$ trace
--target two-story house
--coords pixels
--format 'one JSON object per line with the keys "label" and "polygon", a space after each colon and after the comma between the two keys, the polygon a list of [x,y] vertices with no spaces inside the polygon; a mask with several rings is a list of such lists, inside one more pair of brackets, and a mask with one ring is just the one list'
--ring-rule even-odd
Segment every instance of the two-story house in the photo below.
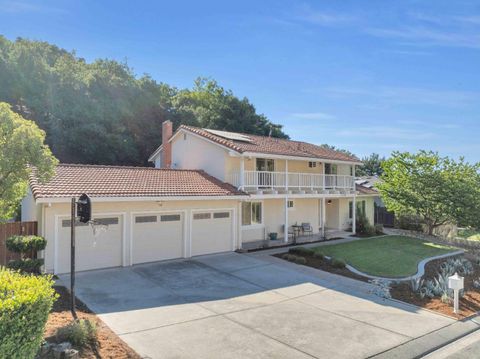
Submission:
{"label": "two-story house", "polygon": [[173,134],[171,121],[163,123],[161,146],[150,157],[156,168],[59,164],[54,178],[47,183],[40,183],[33,173],[29,192],[22,203],[22,220],[37,220],[40,234],[47,238],[47,247],[43,253],[46,272],[68,273],[70,265],[70,199],[86,192],[92,198],[95,226],[76,223],[77,249],[77,268],[81,270],[120,266],[224,252],[260,245],[273,233],[284,243],[299,235],[309,235],[313,239],[323,238],[330,231],[348,230],[353,231],[357,210],[362,210],[373,223],[373,197],[377,192],[355,186],[355,166],[362,163],[355,157],[309,143],[221,131],[181,126]]}

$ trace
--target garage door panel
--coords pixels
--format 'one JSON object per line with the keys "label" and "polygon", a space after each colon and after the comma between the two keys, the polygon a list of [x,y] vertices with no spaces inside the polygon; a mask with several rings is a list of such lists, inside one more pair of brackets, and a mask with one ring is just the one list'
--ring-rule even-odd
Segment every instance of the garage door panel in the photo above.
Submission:
{"label": "garage door panel", "polygon": [[224,252],[233,250],[233,241],[232,234],[233,225],[232,210],[221,210],[215,211],[195,212],[192,216],[192,256]]}
{"label": "garage door panel", "polygon": [[[113,216],[95,216],[94,219],[98,222],[108,226],[103,230],[98,229],[95,236],[92,228],[89,224],[77,223],[75,227],[76,263],[76,270],[80,271],[120,266],[122,265],[122,228],[121,217]],[[58,230],[58,268],[56,268],[56,273],[66,273],[70,272],[70,219],[61,219]]]}
{"label": "garage door panel", "polygon": [[183,256],[183,241],[184,224],[183,213],[161,213],[157,214],[144,214],[134,216],[132,255],[134,264],[179,258]]}

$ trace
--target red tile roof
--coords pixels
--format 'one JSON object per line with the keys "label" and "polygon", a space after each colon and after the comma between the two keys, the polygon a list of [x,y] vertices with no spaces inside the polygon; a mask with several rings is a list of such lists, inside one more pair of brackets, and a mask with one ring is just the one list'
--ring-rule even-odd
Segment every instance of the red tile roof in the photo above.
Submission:
{"label": "red tile roof", "polygon": [[247,195],[243,192],[239,191],[233,186],[217,179],[200,170],[157,169],[145,167],[108,166],[100,165],[59,164],[56,169],[56,173],[52,179],[44,184],[39,183],[33,171],[30,181],[31,189],[35,199],[44,198],[78,196],[84,192],[93,197],[159,197],[182,196],[224,196]]}
{"label": "red tile roof", "polygon": [[316,158],[324,160],[344,161],[362,163],[357,157],[348,155],[342,152],[333,150],[320,146],[304,142],[282,139],[270,137],[246,134],[240,134],[247,137],[252,141],[249,142],[227,139],[209,132],[205,129],[182,125],[178,128],[194,133],[240,153],[247,152],[267,154],[278,155],[294,156],[312,158]]}

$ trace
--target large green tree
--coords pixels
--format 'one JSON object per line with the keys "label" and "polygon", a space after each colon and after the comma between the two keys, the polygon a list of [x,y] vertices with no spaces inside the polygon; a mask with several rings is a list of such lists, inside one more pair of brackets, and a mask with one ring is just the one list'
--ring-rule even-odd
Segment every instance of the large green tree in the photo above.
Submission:
{"label": "large green tree", "polygon": [[21,199],[25,195],[28,183],[29,175],[33,165],[36,169],[36,174],[41,181],[48,180],[53,174],[57,161],[48,147],[44,142],[45,138],[45,133],[32,121],[25,120],[19,115],[11,110],[8,104],[0,102],[0,221],[7,219],[12,217],[17,209]]}
{"label": "large green tree", "polygon": [[383,173],[382,164],[385,160],[385,157],[380,157],[380,155],[376,153],[372,153],[371,155],[363,157],[361,160],[363,162],[363,166],[359,166],[356,171],[357,176],[379,176]]}
{"label": "large green tree", "polygon": [[284,138],[289,138],[281,130],[281,126],[273,124],[263,114],[257,114],[255,107],[251,104],[247,98],[239,99],[232,92],[221,87],[215,80],[203,78],[198,78],[195,82],[193,89],[186,89],[178,92],[173,98],[173,105],[178,115],[184,122],[194,124],[198,126],[206,128],[261,135]]}
{"label": "large green tree", "polygon": [[462,158],[456,161],[447,157],[442,157],[436,152],[421,151],[413,154],[406,152],[395,152],[382,165],[384,172],[381,177],[382,181],[378,187],[388,210],[393,211],[398,214],[416,215],[422,218],[428,229],[430,235],[436,227],[449,223],[454,223],[464,226],[480,227],[480,168],[480,164],[469,164]]}
{"label": "large green tree", "polygon": [[167,84],[157,82],[147,75],[137,77],[128,64],[106,59],[100,59],[90,63],[70,52],[48,43],[21,39],[12,42],[0,35],[0,101],[11,103],[12,109],[27,119],[35,121],[47,134],[46,141],[54,154],[63,162],[103,164],[145,165],[148,157],[161,142],[161,123],[169,118],[177,126],[184,124],[265,135],[271,132],[272,136],[285,137],[280,126],[272,123],[263,115],[256,113],[256,108],[245,98],[240,100],[230,91],[225,90],[212,80],[198,79],[192,89],[180,90]]}

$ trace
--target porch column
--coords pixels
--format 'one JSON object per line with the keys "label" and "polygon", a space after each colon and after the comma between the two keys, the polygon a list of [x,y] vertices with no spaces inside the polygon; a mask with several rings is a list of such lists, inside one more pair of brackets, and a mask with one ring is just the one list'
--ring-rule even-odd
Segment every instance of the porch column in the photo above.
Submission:
{"label": "porch column", "polygon": [[288,160],[285,160],[285,189],[288,194]]}
{"label": "porch column", "polygon": [[352,234],[356,234],[356,194],[354,194],[352,204]]}
{"label": "porch column", "polygon": [[240,174],[239,185],[240,189],[244,190],[245,184],[245,161],[244,157],[241,157],[240,164]]}
{"label": "porch column", "polygon": [[323,162],[322,165],[322,189],[325,190],[325,162]]}
{"label": "porch column", "polygon": [[285,204],[284,206],[285,212],[284,223],[285,221],[284,228],[284,242],[287,243],[288,243],[288,196],[286,196],[285,199]]}
{"label": "porch column", "polygon": [[321,218],[321,231],[322,237],[326,238],[325,237],[326,232],[325,228],[326,218],[326,201],[325,197],[322,197],[322,202],[321,200],[322,206],[321,204],[322,209]]}

